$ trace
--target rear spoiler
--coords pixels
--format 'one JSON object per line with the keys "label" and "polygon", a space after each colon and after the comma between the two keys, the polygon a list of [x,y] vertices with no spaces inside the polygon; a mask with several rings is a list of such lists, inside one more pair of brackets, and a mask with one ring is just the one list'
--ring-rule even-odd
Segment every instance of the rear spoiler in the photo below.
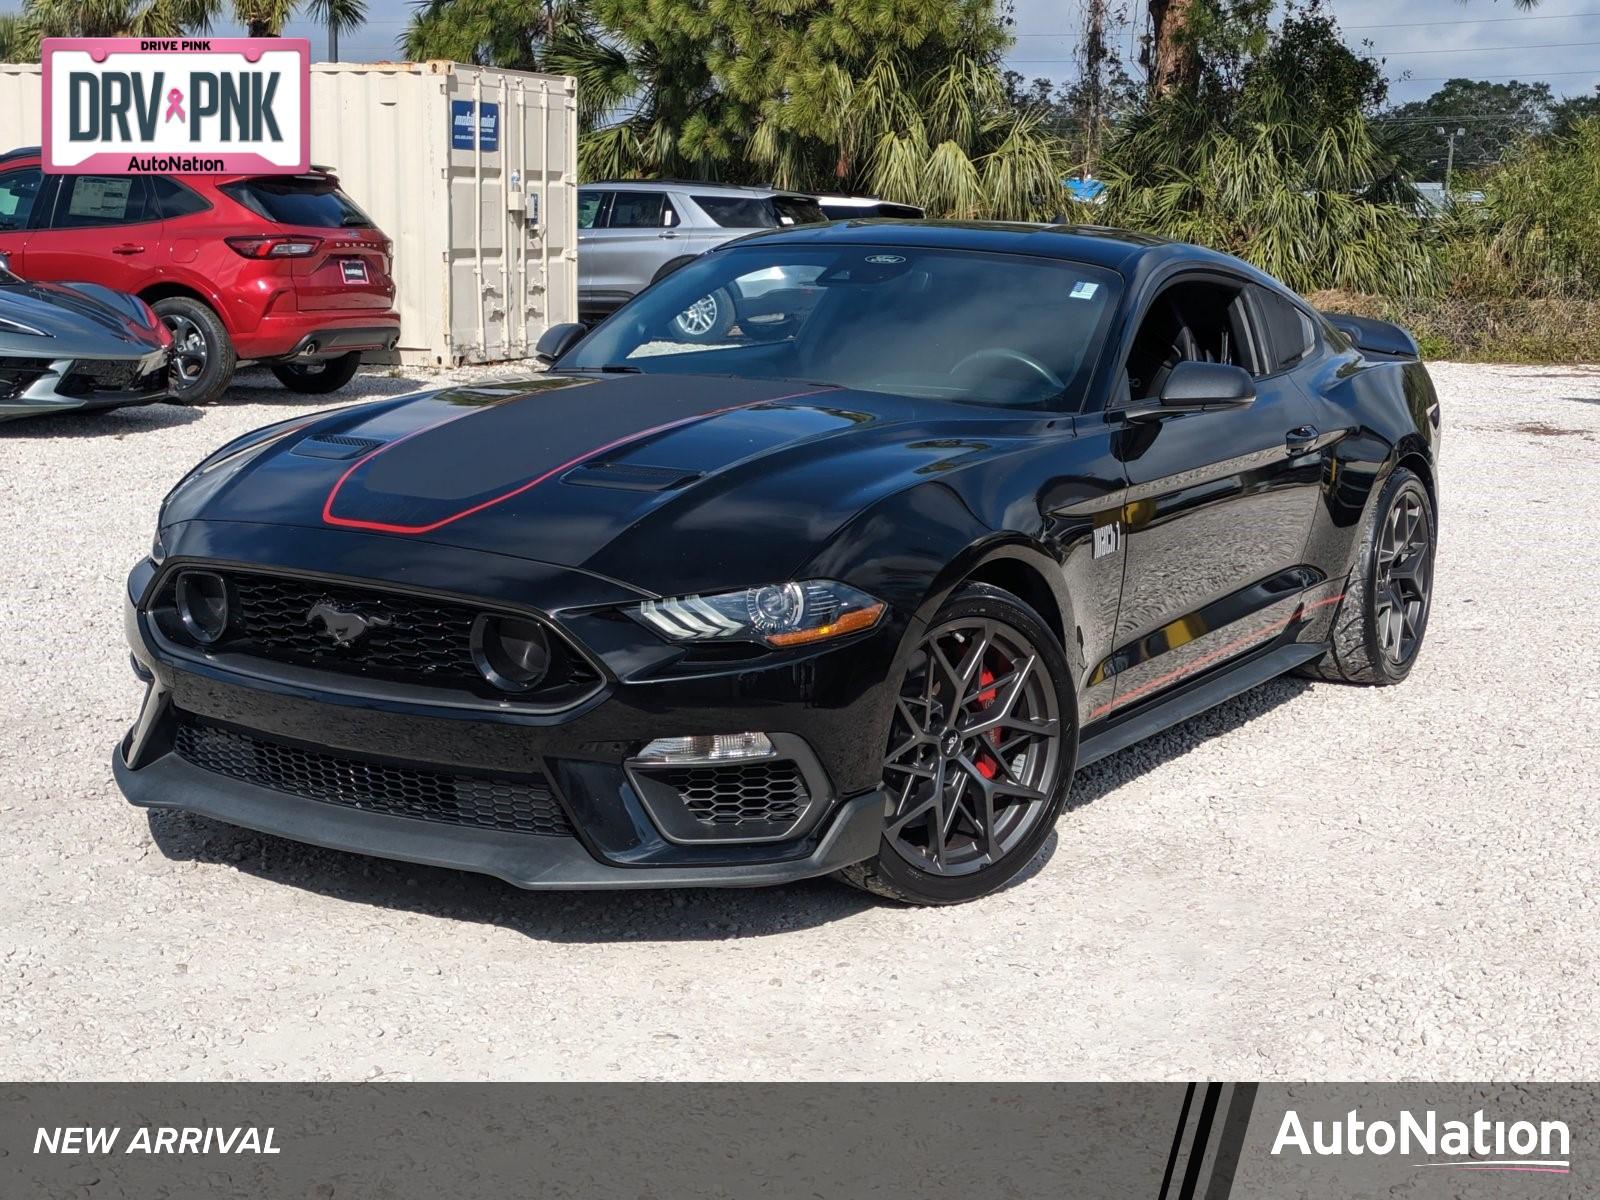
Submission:
{"label": "rear spoiler", "polygon": [[1323,313],[1325,319],[1348,337],[1369,358],[1392,361],[1420,359],[1420,350],[1414,338],[1400,325],[1375,319],[1336,313]]}

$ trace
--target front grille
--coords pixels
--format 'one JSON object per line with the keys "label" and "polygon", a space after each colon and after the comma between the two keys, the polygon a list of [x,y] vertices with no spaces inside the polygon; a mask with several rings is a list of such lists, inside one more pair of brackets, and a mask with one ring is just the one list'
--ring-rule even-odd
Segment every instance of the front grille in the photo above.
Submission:
{"label": "front grille", "polygon": [[753,822],[792,824],[807,804],[810,796],[800,771],[793,762],[780,760],[738,764],[682,767],[650,772],[675,789],[686,809],[701,823],[716,826],[737,826]]}
{"label": "front grille", "polygon": [[82,360],[75,362],[63,377],[56,389],[63,395],[84,396],[105,393],[154,390],[164,383],[166,370],[164,365],[149,371],[142,371],[142,359],[132,360]]}
{"label": "front grille", "polygon": [[13,398],[22,394],[49,370],[51,363],[49,359],[0,357],[0,399]]}
{"label": "front grille", "polygon": [[[528,692],[507,694],[487,681],[474,660],[471,639],[475,621],[483,610],[464,604],[363,587],[254,572],[221,571],[229,586],[230,619],[221,639],[208,648],[212,651],[368,678],[465,691],[485,698],[522,700],[547,708],[577,703],[601,685],[596,671],[550,626],[552,661],[546,680]],[[365,632],[348,644],[339,645],[330,634],[325,619],[311,616],[320,605],[365,619]],[[182,639],[182,629],[168,622],[169,635]],[[170,605],[173,587],[166,587],[161,601]]]}
{"label": "front grille", "polygon": [[174,746],[178,756],[196,767],[234,780],[309,799],[360,810],[450,824],[544,836],[571,836],[573,831],[545,778],[502,780],[451,774],[427,768],[397,765],[290,745],[189,720],[178,725]]}

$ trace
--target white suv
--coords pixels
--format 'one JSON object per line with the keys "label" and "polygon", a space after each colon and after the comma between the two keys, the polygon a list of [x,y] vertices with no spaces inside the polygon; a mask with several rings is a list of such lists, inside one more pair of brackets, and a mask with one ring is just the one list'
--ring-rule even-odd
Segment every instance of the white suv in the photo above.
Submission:
{"label": "white suv", "polygon": [[[602,182],[583,185],[579,191],[579,308],[584,319],[591,320],[608,314],[640,291],[703,252],[732,239],[762,230],[827,220],[816,200],[808,195],[761,188],[666,180]],[[684,318],[697,326],[683,331],[712,339],[724,333],[733,320],[733,312],[710,297]]]}

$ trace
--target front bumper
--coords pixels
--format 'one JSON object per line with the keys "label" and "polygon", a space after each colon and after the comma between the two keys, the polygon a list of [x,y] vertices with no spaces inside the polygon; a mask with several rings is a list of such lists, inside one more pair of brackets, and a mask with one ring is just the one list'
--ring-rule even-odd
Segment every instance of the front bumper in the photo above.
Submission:
{"label": "front bumper", "polygon": [[[762,670],[625,681],[611,659],[604,692],[564,713],[525,715],[337,690],[302,679],[246,676],[223,662],[173,653],[138,608],[141,598],[158,590],[148,561],[130,576],[125,624],[137,671],[149,681],[140,717],[114,753],[114,774],[127,799],[140,807],[180,809],[271,834],[342,850],[485,873],[525,888],[629,888],[769,885],[827,874],[877,853],[886,803],[878,784],[883,739],[875,713],[893,702],[880,681],[874,686],[861,668],[894,651],[891,631],[875,631],[819,656]],[[767,731],[787,757],[803,765],[811,802],[807,817],[782,838],[684,841],[630,757],[650,738],[748,729]],[[499,783],[535,780],[560,807],[562,833],[533,833],[394,812],[356,796],[326,794],[326,779],[389,770]],[[253,739],[317,761],[324,783],[322,793],[280,790],[281,773],[218,773],[183,740],[200,727],[221,738]],[[506,583],[545,596],[583,584],[568,578]],[[441,563],[441,567],[486,579],[487,563]],[[357,559],[363,535],[340,534],[344,552]]]}
{"label": "front bumper", "polygon": [[[167,371],[170,350],[158,347],[141,358],[65,358],[53,360],[28,383],[9,392],[0,391],[0,420],[54,412],[100,410],[149,404],[167,398],[170,393]],[[122,372],[130,378],[107,387],[106,377]]]}

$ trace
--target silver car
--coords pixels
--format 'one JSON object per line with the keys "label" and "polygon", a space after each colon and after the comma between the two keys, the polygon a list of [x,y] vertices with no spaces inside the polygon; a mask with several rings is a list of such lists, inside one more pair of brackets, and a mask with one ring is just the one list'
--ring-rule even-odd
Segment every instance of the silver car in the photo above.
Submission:
{"label": "silver car", "polygon": [[[667,180],[602,182],[584,185],[579,192],[579,309],[587,321],[606,315],[637,293],[708,249],[749,233],[827,219],[812,196],[772,189]],[[736,318],[727,296],[715,295],[704,298],[678,318],[680,334],[692,340],[712,341],[724,335]]]}
{"label": "silver car", "polygon": [[114,407],[148,403],[168,396],[172,335],[142,299],[96,285],[30,283],[11,273],[0,255],[0,420],[55,411]]}

